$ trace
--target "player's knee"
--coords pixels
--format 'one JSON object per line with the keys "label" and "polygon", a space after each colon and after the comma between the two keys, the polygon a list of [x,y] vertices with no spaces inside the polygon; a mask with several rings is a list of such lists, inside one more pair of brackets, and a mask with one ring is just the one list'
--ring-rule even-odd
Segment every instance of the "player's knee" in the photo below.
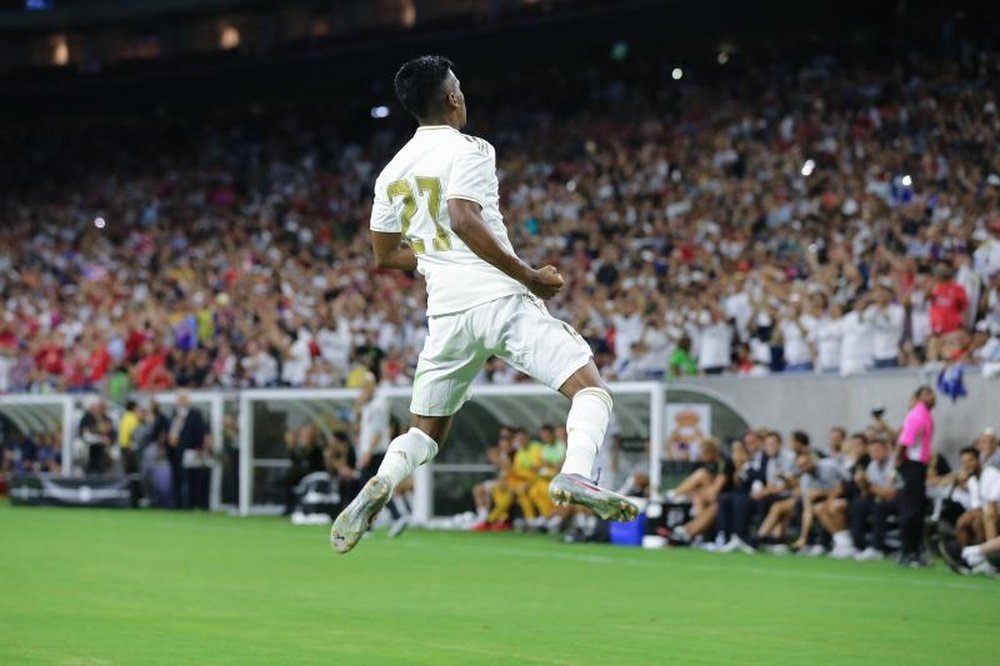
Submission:
{"label": "player's knee", "polygon": [[597,399],[606,404],[609,411],[613,409],[613,399],[610,393],[602,383],[591,386],[585,386],[577,391],[573,397],[574,402],[582,397],[592,397]]}

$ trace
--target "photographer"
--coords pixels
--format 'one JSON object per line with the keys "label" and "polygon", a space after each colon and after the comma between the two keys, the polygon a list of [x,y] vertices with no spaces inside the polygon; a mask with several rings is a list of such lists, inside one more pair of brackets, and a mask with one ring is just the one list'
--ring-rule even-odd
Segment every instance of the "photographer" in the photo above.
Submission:
{"label": "photographer", "polygon": [[885,419],[886,408],[881,405],[875,405],[870,412],[872,419],[871,423],[867,427],[865,433],[869,441],[876,439],[882,439],[888,442],[895,442],[898,436],[897,432]]}

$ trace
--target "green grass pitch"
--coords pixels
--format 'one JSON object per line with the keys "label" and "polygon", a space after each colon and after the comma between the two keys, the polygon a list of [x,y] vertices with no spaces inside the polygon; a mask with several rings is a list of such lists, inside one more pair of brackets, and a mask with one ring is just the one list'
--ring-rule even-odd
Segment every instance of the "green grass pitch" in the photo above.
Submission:
{"label": "green grass pitch", "polygon": [[345,557],[328,549],[326,527],[295,527],[275,518],[240,519],[219,515],[67,509],[11,508],[0,504],[0,665],[47,664],[74,666],[153,664],[435,664],[602,664],[901,664],[997,664],[1000,581],[956,577],[939,564],[926,571],[902,570],[888,563],[860,563],[771,556],[717,555],[694,551],[650,551],[594,545],[566,546],[538,536],[411,531],[395,541],[376,532]]}

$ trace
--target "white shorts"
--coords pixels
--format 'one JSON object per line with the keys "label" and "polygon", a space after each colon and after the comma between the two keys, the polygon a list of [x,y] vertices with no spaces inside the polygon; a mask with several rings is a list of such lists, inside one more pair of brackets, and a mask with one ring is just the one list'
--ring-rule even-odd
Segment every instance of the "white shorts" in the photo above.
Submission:
{"label": "white shorts", "polygon": [[992,466],[986,466],[981,473],[979,483],[980,496],[983,504],[1000,502],[1000,469]]}
{"label": "white shorts", "polygon": [[555,390],[559,389],[571,375],[589,362],[592,352],[582,337],[567,324],[551,316],[540,299],[533,296],[520,294],[500,298],[461,312],[429,318],[427,338],[417,364],[410,411],[419,416],[451,416],[470,398],[472,381],[490,356],[497,356],[513,367]]}

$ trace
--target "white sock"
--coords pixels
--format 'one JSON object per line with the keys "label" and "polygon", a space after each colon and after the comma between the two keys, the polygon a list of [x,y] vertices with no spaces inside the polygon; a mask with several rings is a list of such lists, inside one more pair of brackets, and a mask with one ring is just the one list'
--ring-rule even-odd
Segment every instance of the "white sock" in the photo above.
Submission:
{"label": "white sock", "polygon": [[425,433],[412,426],[409,431],[395,438],[390,444],[377,472],[377,476],[387,479],[391,482],[393,488],[411,475],[416,468],[434,458],[438,451],[438,444]]}
{"label": "white sock", "polygon": [[985,560],[985,556],[982,552],[982,549],[977,545],[975,546],[969,546],[962,549],[962,556],[965,561],[972,566],[976,566]]}
{"label": "white sock", "polygon": [[561,472],[565,474],[578,474],[592,479],[594,461],[604,438],[612,412],[613,403],[610,394],[602,388],[589,387],[579,390],[573,399],[567,419],[567,448],[565,460]]}
{"label": "white sock", "polygon": [[851,547],[854,544],[852,544],[850,532],[846,530],[842,530],[832,534],[832,538],[835,546],[839,546],[845,548]]}
{"label": "white sock", "polygon": [[477,518],[479,521],[483,521],[487,519],[489,513],[488,509],[483,508],[479,508],[477,511]]}

